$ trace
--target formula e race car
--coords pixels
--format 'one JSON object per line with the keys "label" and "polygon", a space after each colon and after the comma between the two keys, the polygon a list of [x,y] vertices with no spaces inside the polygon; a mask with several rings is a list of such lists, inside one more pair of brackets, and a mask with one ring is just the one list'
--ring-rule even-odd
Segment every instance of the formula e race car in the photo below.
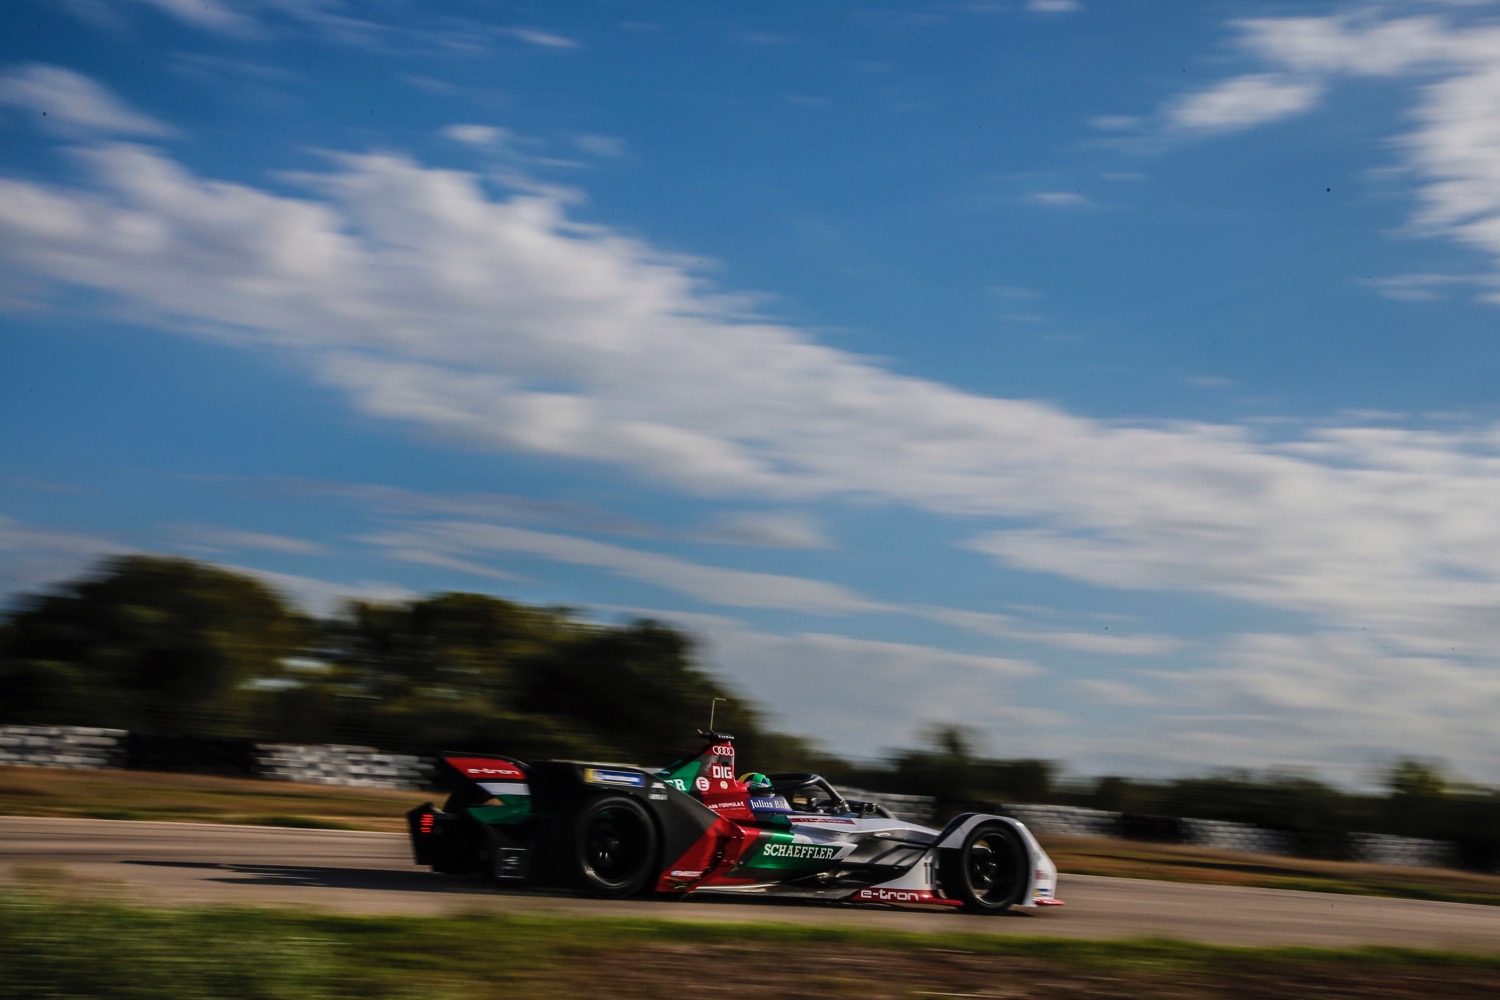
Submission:
{"label": "formula e race car", "polygon": [[736,776],[733,736],[704,732],[709,743],[697,754],[655,771],[627,765],[548,761],[530,764],[505,756],[455,755],[442,760],[455,789],[440,809],[427,802],[406,814],[415,862],[441,873],[479,875],[503,884],[568,887],[599,896],[734,894],[858,903],[950,907],[991,915],[1013,907],[1057,906],[1055,865],[1023,824],[1009,817],[972,813],[955,816],[940,831],[899,820],[878,804],[846,800],[819,775],[802,773]]}

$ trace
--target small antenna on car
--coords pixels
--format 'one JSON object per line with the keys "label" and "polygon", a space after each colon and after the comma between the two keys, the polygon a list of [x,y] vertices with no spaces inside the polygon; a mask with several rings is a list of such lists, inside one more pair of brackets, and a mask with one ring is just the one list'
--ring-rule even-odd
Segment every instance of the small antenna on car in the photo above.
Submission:
{"label": "small antenna on car", "polygon": [[727,697],[714,697],[711,701],[711,705],[710,724],[707,730],[711,733],[716,732],[714,724],[716,712],[716,706],[719,701],[727,701]]}

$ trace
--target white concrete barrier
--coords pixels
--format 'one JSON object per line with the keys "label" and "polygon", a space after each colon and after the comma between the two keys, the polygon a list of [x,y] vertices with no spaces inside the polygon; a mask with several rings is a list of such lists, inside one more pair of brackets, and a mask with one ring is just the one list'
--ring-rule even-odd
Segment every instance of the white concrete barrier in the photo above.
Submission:
{"label": "white concrete barrier", "polygon": [[267,779],[352,787],[407,789],[423,789],[431,784],[433,762],[431,758],[383,752],[373,747],[331,745],[256,744],[256,760],[262,776]]}
{"label": "white concrete barrier", "polygon": [[1246,852],[1285,855],[1293,853],[1294,844],[1292,838],[1284,832],[1269,830],[1249,825],[1217,820],[1183,819],[1192,844],[1201,846]]}
{"label": "white concrete barrier", "polygon": [[1070,806],[1022,804],[1006,806],[1006,813],[1021,821],[1029,829],[1036,833],[1055,835],[1090,836],[1116,836],[1119,814],[1109,811]]}
{"label": "white concrete barrier", "polygon": [[1350,835],[1356,859],[1377,864],[1422,867],[1449,867],[1457,862],[1457,851],[1451,843],[1427,839],[1368,833],[1355,833]]}
{"label": "white concrete barrier", "polygon": [[124,763],[126,730],[93,727],[0,725],[0,764],[69,768],[94,769],[122,767]]}

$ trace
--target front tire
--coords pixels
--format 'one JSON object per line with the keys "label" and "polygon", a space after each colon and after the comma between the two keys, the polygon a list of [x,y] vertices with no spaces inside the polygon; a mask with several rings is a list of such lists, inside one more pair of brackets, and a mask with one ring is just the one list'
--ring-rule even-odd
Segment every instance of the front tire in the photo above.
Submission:
{"label": "front tire", "polygon": [[946,895],[962,902],[967,911],[984,914],[999,914],[1022,899],[1027,888],[1030,865],[1028,853],[1017,832],[1007,824],[987,820],[978,824],[970,831],[959,848],[943,851],[939,861],[939,883]]}
{"label": "front tire", "polygon": [[565,838],[566,853],[562,863],[575,887],[592,895],[621,898],[639,895],[657,875],[658,837],[655,824],[645,808],[633,798],[617,795],[607,795],[586,800],[569,823]]}

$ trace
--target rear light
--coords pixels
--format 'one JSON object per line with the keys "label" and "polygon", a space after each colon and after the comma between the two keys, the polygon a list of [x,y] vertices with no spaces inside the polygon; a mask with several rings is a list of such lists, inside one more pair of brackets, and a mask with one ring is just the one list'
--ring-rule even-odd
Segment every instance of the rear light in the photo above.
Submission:
{"label": "rear light", "polygon": [[421,834],[427,835],[432,833],[435,824],[436,816],[433,812],[428,812],[421,815],[419,822],[419,829]]}

